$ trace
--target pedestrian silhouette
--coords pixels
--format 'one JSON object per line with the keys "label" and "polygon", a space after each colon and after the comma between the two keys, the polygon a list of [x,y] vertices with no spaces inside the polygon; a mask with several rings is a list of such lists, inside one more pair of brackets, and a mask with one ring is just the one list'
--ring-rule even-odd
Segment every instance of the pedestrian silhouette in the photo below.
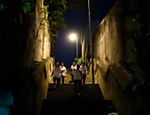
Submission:
{"label": "pedestrian silhouette", "polygon": [[67,71],[66,67],[65,67],[63,62],[62,61],[60,68],[61,72],[62,84],[63,86],[64,84],[64,79],[67,75]]}
{"label": "pedestrian silhouette", "polygon": [[[52,77],[53,75],[53,80],[54,86],[55,86],[58,88],[60,85],[61,71],[59,65],[59,63],[57,62],[55,67],[51,75]],[[56,81],[57,81],[57,85],[56,85]]]}
{"label": "pedestrian silhouette", "polygon": [[81,72],[79,71],[79,67],[81,66],[77,65],[77,69],[76,69],[72,71],[74,84],[74,94],[77,95],[75,94],[80,95],[81,81]]}
{"label": "pedestrian silhouette", "polygon": [[72,72],[77,69],[77,65],[76,62],[73,62],[71,66],[70,71],[71,78],[72,80],[69,82],[72,83],[73,82],[73,76]]}
{"label": "pedestrian silhouette", "polygon": [[86,76],[87,72],[87,68],[84,61],[83,63],[82,61],[82,65],[81,63],[79,70],[81,71],[82,79],[81,80],[83,85],[85,85]]}

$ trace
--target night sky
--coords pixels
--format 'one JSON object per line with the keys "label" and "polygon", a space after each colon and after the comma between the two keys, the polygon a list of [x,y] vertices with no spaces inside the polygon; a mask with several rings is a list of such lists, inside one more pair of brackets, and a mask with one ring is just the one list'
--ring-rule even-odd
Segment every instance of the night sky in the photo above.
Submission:
{"label": "night sky", "polygon": [[[60,62],[58,63],[64,62],[65,66],[69,69],[72,63],[72,62],[76,56],[76,51],[75,42],[70,41],[68,37],[69,33],[74,32],[75,32],[78,34],[79,40],[81,35],[80,34],[83,26],[86,30],[86,39],[87,43],[89,43],[89,39],[88,34],[89,36],[88,29],[88,7],[87,5],[87,9],[82,11],[78,11],[75,9],[71,9],[73,10],[67,11],[64,15],[65,20],[67,27],[67,28],[61,31],[60,32],[58,36],[58,40],[56,41],[55,48],[56,62]],[[107,14],[114,4],[116,0],[95,0],[94,3],[91,4],[91,14],[92,30],[92,34],[96,28],[101,21]],[[79,42],[79,55],[81,55],[81,48],[80,39]]]}

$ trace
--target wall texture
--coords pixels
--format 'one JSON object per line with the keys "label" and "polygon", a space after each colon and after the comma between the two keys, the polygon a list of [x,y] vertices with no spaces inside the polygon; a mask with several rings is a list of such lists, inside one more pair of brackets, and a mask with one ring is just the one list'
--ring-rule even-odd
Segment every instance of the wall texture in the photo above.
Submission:
{"label": "wall texture", "polygon": [[49,27],[49,23],[47,17],[48,16],[47,7],[43,5],[43,0],[35,0],[31,1],[35,5],[33,10],[25,13],[22,9],[22,1],[14,0],[8,1],[2,1],[5,6],[8,8],[0,12],[0,26],[1,24],[0,33],[1,40],[0,50],[1,54],[0,58],[2,62],[1,65],[2,66],[0,80],[0,90],[9,91],[11,92],[14,98],[14,102],[11,110],[11,114],[16,115],[35,115],[39,114],[40,109],[42,102],[42,100],[46,98],[48,87],[48,78],[52,70],[50,69],[54,62],[54,58],[50,57],[51,53],[51,42]]}
{"label": "wall texture", "polygon": [[[27,39],[27,46],[32,47],[32,49],[25,47],[25,51],[24,54],[25,58],[23,58],[23,62],[25,62],[24,66],[29,68],[31,67],[30,72],[30,73],[27,72],[29,76],[25,76],[23,77],[27,77],[24,82],[25,87],[23,87],[23,91],[18,95],[17,96],[21,95],[22,97],[23,98],[18,100],[18,97],[16,97],[16,100],[15,107],[17,107],[13,110],[16,110],[15,112],[13,113],[20,115],[18,114],[31,115],[39,115],[40,113],[42,103],[43,99],[46,99],[48,88],[49,77],[52,70],[50,67],[53,66],[54,60],[51,56],[50,58],[51,49],[49,25],[49,22],[47,18],[48,14],[47,9],[47,7],[43,5],[43,0],[37,0],[36,2],[35,9],[35,13],[33,17],[32,16],[33,21],[32,25],[31,23],[32,28],[29,28],[29,36],[32,42],[31,44],[29,39],[28,41]],[[31,60],[32,58],[32,66],[29,65],[31,64],[31,63],[27,65],[26,62],[27,60]],[[31,54],[33,55],[31,56],[27,56],[31,50],[32,50]],[[17,104],[16,103],[19,102],[19,105]],[[18,108],[20,108],[20,110],[17,110]],[[34,33],[34,36],[31,34]]]}
{"label": "wall texture", "polygon": [[43,1],[45,0],[37,0],[36,3],[36,7],[35,12],[36,16],[35,23],[36,21],[35,30],[35,34],[36,32],[35,38],[36,36],[35,40],[36,38],[35,43],[35,59],[33,60],[38,61],[42,61],[42,59],[46,59],[46,58],[50,57],[50,35],[49,30],[50,32],[49,28],[50,30],[49,26],[49,22],[47,18],[48,16],[47,7],[45,6],[43,6]]}
{"label": "wall texture", "polygon": [[[149,63],[150,53],[150,37],[149,32],[150,23],[146,20],[150,19],[150,16],[147,16],[149,12],[148,4],[150,4],[150,2],[146,1],[141,2],[134,0],[118,0],[117,2],[107,15],[98,26],[93,38],[94,40],[94,64],[95,82],[100,85],[102,91],[105,99],[112,100],[118,111],[120,115],[137,115],[146,114],[148,111],[147,107],[142,105],[146,103],[146,99],[149,103],[148,98],[144,99],[146,94],[145,93],[146,89],[148,89],[149,85],[149,79],[147,75],[149,74],[148,68],[150,67],[147,63]],[[148,18],[143,18],[144,13]]]}

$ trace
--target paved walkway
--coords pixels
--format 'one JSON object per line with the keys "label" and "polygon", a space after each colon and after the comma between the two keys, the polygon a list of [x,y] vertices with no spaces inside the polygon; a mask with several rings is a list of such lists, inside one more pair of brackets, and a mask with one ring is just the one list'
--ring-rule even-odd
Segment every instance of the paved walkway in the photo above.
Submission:
{"label": "paved walkway", "polygon": [[86,115],[109,115],[107,114],[115,111],[113,107],[111,102],[109,101],[104,100],[102,94],[98,85],[85,85],[85,86],[81,88],[80,93],[81,94],[80,96],[74,95],[74,88],[72,84],[68,84],[62,85],[58,88],[55,88],[53,84],[50,84],[49,87],[48,95],[47,96],[47,101],[46,99],[43,103],[41,114],[42,115],[79,115],[79,114]]}

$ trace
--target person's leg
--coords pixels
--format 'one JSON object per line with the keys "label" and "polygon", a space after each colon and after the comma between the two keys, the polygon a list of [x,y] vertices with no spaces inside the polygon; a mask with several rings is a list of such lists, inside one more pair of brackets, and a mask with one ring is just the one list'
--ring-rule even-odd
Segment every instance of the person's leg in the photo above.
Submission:
{"label": "person's leg", "polygon": [[83,79],[83,73],[81,76],[81,84],[83,84],[83,81],[82,83]]}
{"label": "person's leg", "polygon": [[77,82],[78,81],[74,80],[74,92],[76,95],[77,91]]}
{"label": "person's leg", "polygon": [[77,81],[77,90],[76,90],[78,94],[79,92],[79,81],[77,79],[76,83]]}
{"label": "person's leg", "polygon": [[53,83],[55,86],[56,82],[56,77],[53,77]]}
{"label": "person's leg", "polygon": [[80,79],[79,82],[79,90],[81,87],[82,81]]}
{"label": "person's leg", "polygon": [[60,85],[60,78],[57,78],[57,89]]}
{"label": "person's leg", "polygon": [[71,81],[70,79],[69,83],[73,83],[73,75],[71,73]]}
{"label": "person's leg", "polygon": [[62,77],[62,85],[64,85],[64,76],[60,76]]}
{"label": "person's leg", "polygon": [[86,75],[87,74],[83,74],[83,85],[85,85]]}
{"label": "person's leg", "polygon": [[78,87],[77,85],[77,93],[80,95],[81,81],[82,80],[78,80],[77,83]]}

